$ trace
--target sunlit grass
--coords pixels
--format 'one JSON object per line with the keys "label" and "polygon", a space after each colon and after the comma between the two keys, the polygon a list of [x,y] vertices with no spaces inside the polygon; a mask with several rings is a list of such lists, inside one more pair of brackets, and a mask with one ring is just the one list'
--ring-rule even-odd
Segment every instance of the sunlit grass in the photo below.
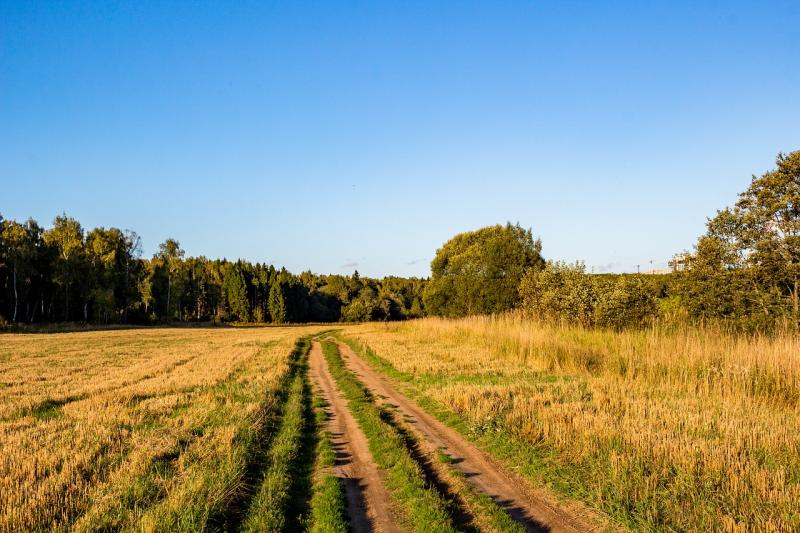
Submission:
{"label": "sunlit grass", "polygon": [[402,324],[360,326],[345,332],[364,341],[430,399],[459,415],[470,435],[527,472],[533,478],[603,510],[629,526],[653,529],[798,529],[800,523],[800,341],[797,337],[735,337],[711,330],[609,332],[535,323],[518,316],[456,320],[429,319]]}
{"label": "sunlit grass", "polygon": [[197,529],[216,517],[242,488],[241,478],[252,447],[276,409],[295,339],[306,331],[300,328],[129,330],[33,335],[0,335],[3,358],[0,365],[0,531],[63,528]]}

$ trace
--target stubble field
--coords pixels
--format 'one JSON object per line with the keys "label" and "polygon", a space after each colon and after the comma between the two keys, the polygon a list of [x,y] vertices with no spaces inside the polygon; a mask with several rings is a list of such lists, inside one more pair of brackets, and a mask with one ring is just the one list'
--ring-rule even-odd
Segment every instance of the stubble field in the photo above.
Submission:
{"label": "stubble field", "polygon": [[202,528],[207,522],[231,520],[230,506],[235,504],[238,487],[265,431],[278,412],[279,395],[290,370],[290,357],[297,338],[308,331],[300,328],[206,329],[182,328],[0,336],[0,530],[71,528],[81,530],[137,528],[155,530]]}
{"label": "stubble field", "polygon": [[736,337],[709,330],[649,330],[618,333],[547,325],[512,316],[329,327],[168,328],[0,336],[0,530],[273,531],[431,531],[491,531],[617,529],[653,530],[797,530],[800,526],[800,346],[797,336]]}

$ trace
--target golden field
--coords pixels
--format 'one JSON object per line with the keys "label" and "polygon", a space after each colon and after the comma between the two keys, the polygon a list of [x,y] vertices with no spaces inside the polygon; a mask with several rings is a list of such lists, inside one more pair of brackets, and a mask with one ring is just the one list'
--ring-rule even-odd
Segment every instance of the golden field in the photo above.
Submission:
{"label": "golden field", "polygon": [[276,397],[289,368],[289,356],[297,339],[315,328],[267,328],[163,329],[159,328],[51,334],[0,335],[0,531],[31,529],[92,529],[193,530],[225,518],[225,505],[238,490],[251,448],[280,400]]}
{"label": "golden field", "polygon": [[630,528],[656,530],[760,530],[791,531],[800,529],[800,338],[788,334],[775,337],[738,337],[711,330],[691,329],[614,332],[544,324],[513,316],[455,320],[427,319],[405,323],[360,325],[345,331],[391,365],[419,396],[458,414],[469,437],[529,477],[602,510]]}

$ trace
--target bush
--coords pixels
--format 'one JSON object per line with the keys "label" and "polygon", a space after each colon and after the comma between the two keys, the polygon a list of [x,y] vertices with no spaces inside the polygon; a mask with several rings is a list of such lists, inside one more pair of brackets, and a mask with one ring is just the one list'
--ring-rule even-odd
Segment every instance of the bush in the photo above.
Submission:
{"label": "bush", "polygon": [[594,276],[585,274],[585,266],[581,263],[570,264],[558,262],[549,262],[543,271],[529,271],[520,284],[520,295],[523,311],[540,318],[575,323],[585,326],[598,326],[618,329],[644,326],[658,316],[657,293],[662,290],[661,284],[655,284],[637,275]]}
{"label": "bush", "polygon": [[658,308],[652,289],[642,280],[641,276],[620,276],[613,285],[608,285],[606,290],[597,291],[598,297],[594,315],[596,325],[618,329],[630,327],[640,327],[648,324],[657,316]]}

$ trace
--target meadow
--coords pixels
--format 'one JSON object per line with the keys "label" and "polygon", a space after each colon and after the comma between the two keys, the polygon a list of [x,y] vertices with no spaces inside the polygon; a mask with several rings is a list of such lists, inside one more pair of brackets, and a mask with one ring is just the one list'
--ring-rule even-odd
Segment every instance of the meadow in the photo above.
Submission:
{"label": "meadow", "polygon": [[767,337],[730,335],[713,329],[680,328],[617,332],[535,322],[514,314],[495,318],[479,317],[451,320],[430,318],[401,324],[365,324],[346,330],[355,348],[373,363],[405,386],[405,390],[429,410],[535,483],[547,485],[562,496],[583,501],[627,527],[646,530],[761,530],[788,531],[800,529],[800,339],[790,334]]}

